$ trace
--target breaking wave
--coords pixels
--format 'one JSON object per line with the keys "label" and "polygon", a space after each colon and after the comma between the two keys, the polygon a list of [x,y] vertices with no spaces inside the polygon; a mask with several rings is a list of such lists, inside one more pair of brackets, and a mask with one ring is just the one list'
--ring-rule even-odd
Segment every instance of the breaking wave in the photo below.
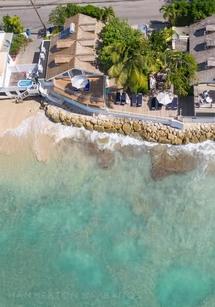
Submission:
{"label": "breaking wave", "polygon": [[[105,133],[94,131],[89,131],[83,128],[79,128],[70,126],[64,126],[61,124],[57,124],[52,122],[46,117],[44,113],[40,112],[35,116],[33,116],[26,119],[15,129],[6,130],[3,134],[0,135],[2,137],[10,135],[20,138],[28,137],[30,135],[37,139],[41,135],[47,135],[52,138],[55,144],[56,144],[65,139],[70,139],[75,142],[84,142],[93,143],[97,145],[99,149],[104,150],[115,150],[118,146],[122,147],[131,146],[135,146],[142,147],[149,150],[153,147],[159,144],[143,141],[127,136],[123,136],[118,134],[110,133]],[[203,157],[207,160],[214,160],[215,154],[215,142],[211,141],[207,141],[205,142],[196,144],[178,145],[179,146],[171,145],[158,145],[165,147],[168,153],[174,155],[179,152],[191,154],[194,156]]]}

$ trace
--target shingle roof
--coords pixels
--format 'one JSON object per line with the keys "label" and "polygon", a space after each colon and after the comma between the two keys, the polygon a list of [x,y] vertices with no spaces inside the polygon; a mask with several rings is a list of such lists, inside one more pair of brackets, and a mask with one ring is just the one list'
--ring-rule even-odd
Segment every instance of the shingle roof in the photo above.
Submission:
{"label": "shingle roof", "polygon": [[[50,45],[47,69],[46,79],[48,80],[69,70],[74,69],[78,69],[94,73],[101,73],[95,68],[96,53],[95,49],[98,38],[98,33],[101,31],[103,24],[99,22],[94,18],[82,14],[78,14],[66,20],[63,33],[53,36],[51,40]],[[74,33],[70,33],[70,29],[74,29]]]}
{"label": "shingle roof", "polygon": [[197,82],[200,83],[209,83],[215,81],[215,67],[208,66],[208,59],[215,57],[215,15],[213,15],[201,21],[190,26],[190,32],[189,49],[190,53],[194,56],[196,60],[198,65]]}

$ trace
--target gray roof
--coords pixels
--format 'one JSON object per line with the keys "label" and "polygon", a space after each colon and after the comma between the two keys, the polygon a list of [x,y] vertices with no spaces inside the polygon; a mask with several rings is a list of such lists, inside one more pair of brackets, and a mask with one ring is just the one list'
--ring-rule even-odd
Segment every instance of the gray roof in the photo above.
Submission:
{"label": "gray roof", "polygon": [[198,65],[198,70],[196,83],[208,83],[215,82],[215,67],[212,66],[208,67],[208,60],[215,57],[215,15],[213,15],[201,21],[190,26],[189,45],[189,49],[190,53],[194,56]]}

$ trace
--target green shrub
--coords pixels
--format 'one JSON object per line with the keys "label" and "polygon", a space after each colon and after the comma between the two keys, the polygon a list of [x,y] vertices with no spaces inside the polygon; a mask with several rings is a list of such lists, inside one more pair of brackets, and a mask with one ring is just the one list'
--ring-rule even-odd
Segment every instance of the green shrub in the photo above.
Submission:
{"label": "green shrub", "polygon": [[19,34],[23,32],[24,30],[24,29],[23,25],[19,16],[13,16],[5,15],[7,16],[3,16],[3,22],[2,27],[5,32],[10,32],[15,34]]}
{"label": "green shrub", "polygon": [[17,55],[22,47],[25,47],[29,41],[28,40],[24,35],[20,34],[15,34],[13,37],[12,44],[11,42],[10,54],[13,55]]}
{"label": "green shrub", "polygon": [[188,25],[212,15],[215,13],[215,0],[191,0],[193,1],[187,0],[172,0],[171,2],[166,4],[162,6],[161,10],[163,13],[163,17],[167,20],[168,20],[171,25],[182,26]]}
{"label": "green shrub", "polygon": [[101,8],[90,4],[85,6],[83,6],[76,4],[69,3],[65,6],[61,5],[59,5],[54,9],[52,11],[49,16],[49,22],[55,26],[59,28],[64,24],[66,19],[75,15],[79,13],[84,14],[91,17],[98,19],[96,20],[101,20],[105,22],[109,20],[111,18],[115,16],[113,9],[110,7],[106,8]]}

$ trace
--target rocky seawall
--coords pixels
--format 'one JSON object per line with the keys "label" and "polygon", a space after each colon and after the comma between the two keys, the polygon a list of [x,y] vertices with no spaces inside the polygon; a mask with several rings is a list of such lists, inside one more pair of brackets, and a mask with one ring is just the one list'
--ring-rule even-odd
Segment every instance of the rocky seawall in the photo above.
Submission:
{"label": "rocky seawall", "polygon": [[88,130],[101,132],[114,133],[131,136],[140,139],[151,142],[155,142],[163,144],[182,145],[180,144],[197,143],[209,140],[215,141],[215,124],[202,124],[189,129],[179,130],[158,123],[146,122],[136,120],[122,119],[110,117],[93,117],[75,114],[67,111],[60,108],[48,105],[45,109],[45,113],[47,117],[51,120],[56,123],[61,123],[64,125],[78,127],[83,127]]}

